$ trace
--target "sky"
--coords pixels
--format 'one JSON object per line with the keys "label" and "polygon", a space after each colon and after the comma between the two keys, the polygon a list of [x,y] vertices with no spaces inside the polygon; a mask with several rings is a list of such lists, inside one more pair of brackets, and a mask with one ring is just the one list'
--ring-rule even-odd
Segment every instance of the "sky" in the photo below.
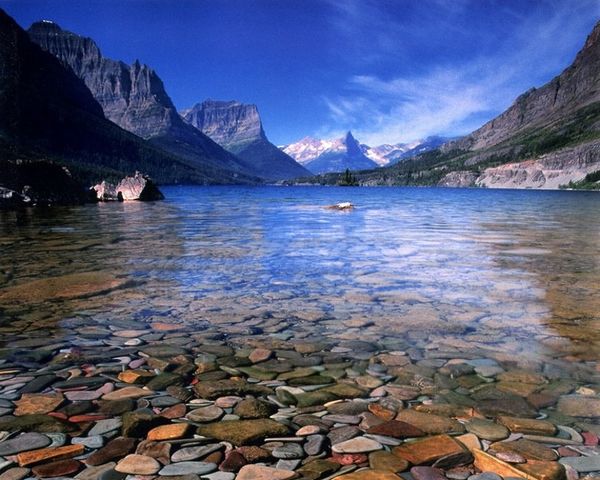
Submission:
{"label": "sky", "polygon": [[137,59],[155,69],[179,110],[207,99],[232,100],[257,104],[268,138],[277,145],[292,143],[304,137],[336,138],[350,129],[358,140],[371,146],[411,141],[431,135],[458,136],[472,131],[507,108],[519,94],[534,86],[541,86],[570,64],[600,16],[600,0],[0,0],[0,6],[24,28],[39,19],[53,20],[63,28],[94,39],[105,56],[131,63]]}

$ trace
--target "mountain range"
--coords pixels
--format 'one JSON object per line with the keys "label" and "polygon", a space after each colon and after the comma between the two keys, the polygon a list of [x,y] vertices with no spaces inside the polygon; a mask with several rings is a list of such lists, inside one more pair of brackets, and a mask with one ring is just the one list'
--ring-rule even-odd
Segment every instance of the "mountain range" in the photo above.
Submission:
{"label": "mountain range", "polygon": [[209,166],[233,173],[233,179],[239,181],[239,175],[259,177],[264,180],[278,180],[311,174],[267,140],[256,105],[245,105],[238,102],[205,101],[179,114],[165,90],[164,84],[153,69],[137,61],[131,65],[104,57],[93,40],[62,29],[55,22],[41,21],[33,24],[28,31],[30,38],[45,50],[54,55],[83,81],[101,106],[106,117],[123,128],[147,140],[158,147],[186,160],[193,166]]}
{"label": "mountain range", "polygon": [[44,50],[58,58],[64,66],[80,78],[100,105],[106,118],[128,131],[146,140],[151,144],[178,157],[195,169],[219,172],[217,178],[207,178],[209,182],[222,180],[226,183],[244,175],[250,178],[255,175],[251,167],[225,150],[209,138],[183,121],[165,90],[163,83],[154,70],[138,61],[130,65],[104,57],[94,40],[66,31],[52,21],[41,21],[33,24],[28,31],[29,37]]}
{"label": "mountain range", "polygon": [[367,157],[363,148],[360,144],[349,131],[344,137],[333,140],[321,140],[307,137],[296,143],[285,146],[282,150],[314,174],[318,174],[332,172],[341,172],[347,169],[352,170],[360,170],[377,167],[377,163]]}
{"label": "mountain range", "polygon": [[289,155],[314,174],[320,174],[334,172],[342,172],[346,170],[364,170],[392,164],[438,147],[449,140],[443,137],[433,136],[409,143],[387,144],[371,147],[356,140],[350,131],[344,137],[328,140],[317,139],[310,137],[306,137],[297,142],[281,147],[282,151]]}
{"label": "mountain range", "polygon": [[310,172],[285,153],[280,150],[267,139],[256,105],[242,103],[235,101],[221,101],[207,100],[181,112],[183,120],[209,137],[224,148],[252,166],[253,173],[267,180],[279,180],[306,176],[310,176]]}
{"label": "mountain range", "polygon": [[29,167],[19,178],[34,178],[34,162],[44,161],[66,166],[75,180],[89,184],[104,179],[116,179],[140,169],[160,183],[189,183],[252,184],[301,178],[316,183],[338,183],[340,171],[352,170],[360,184],[471,186],[522,188],[557,188],[563,185],[589,184],[600,169],[600,24],[596,25],[572,65],[542,87],[524,92],[506,111],[467,136],[451,140],[434,136],[407,144],[388,144],[371,147],[361,143],[349,132],[339,139],[323,140],[308,137],[279,149],[267,139],[257,106],[238,102],[207,100],[178,113],[154,69],[137,61],[130,65],[104,57],[94,40],[64,30],[51,21],[35,22],[26,33],[4,11],[0,12],[0,185],[17,188],[14,178],[24,161]]}

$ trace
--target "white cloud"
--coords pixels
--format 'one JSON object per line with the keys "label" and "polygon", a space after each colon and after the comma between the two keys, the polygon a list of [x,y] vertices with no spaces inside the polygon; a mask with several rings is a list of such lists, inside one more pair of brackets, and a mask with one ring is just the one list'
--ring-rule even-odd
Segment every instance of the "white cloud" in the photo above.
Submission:
{"label": "white cloud", "polygon": [[[534,81],[539,86],[566,67],[572,60],[572,52],[581,47],[590,22],[590,11],[600,18],[600,3],[596,1],[554,2],[548,0],[540,3],[545,7],[541,11],[524,18],[503,5],[504,13],[516,21],[510,37],[497,46],[493,55],[479,58],[466,58],[461,63],[449,65],[430,65],[425,72],[384,79],[374,74],[356,74],[349,77],[345,91],[322,99],[330,112],[331,126],[324,126],[319,133],[336,132],[352,129],[358,139],[367,144],[406,142],[434,134],[459,135],[474,130],[506,108],[521,93],[532,86]],[[386,25],[365,61],[369,62],[375,54],[393,61],[398,59],[398,52],[389,53],[383,46],[392,42],[394,21],[386,21],[385,13],[377,8],[376,2],[345,2],[334,24],[349,35],[364,31],[366,17],[370,24]],[[462,14],[466,2],[445,2],[441,0],[435,3],[447,9],[447,18]],[[381,39],[386,36],[391,36],[387,41]]]}

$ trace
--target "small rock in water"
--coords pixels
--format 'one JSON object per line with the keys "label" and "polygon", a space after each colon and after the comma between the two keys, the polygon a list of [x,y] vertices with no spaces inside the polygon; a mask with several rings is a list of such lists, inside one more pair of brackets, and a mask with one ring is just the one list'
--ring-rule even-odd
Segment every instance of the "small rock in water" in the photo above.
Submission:
{"label": "small rock in water", "polygon": [[189,462],[180,462],[167,465],[159,471],[159,475],[164,476],[170,476],[194,474],[201,475],[212,472],[217,469],[217,465],[213,463],[197,462],[187,461]]}
{"label": "small rock in water", "polygon": [[153,458],[147,456],[135,454],[130,454],[116,464],[115,471],[135,475],[152,475],[157,473],[160,469],[160,464]]}
{"label": "small rock in water", "polygon": [[332,446],[332,451],[339,453],[365,453],[383,449],[382,445],[374,440],[363,437],[358,437],[336,444]]}

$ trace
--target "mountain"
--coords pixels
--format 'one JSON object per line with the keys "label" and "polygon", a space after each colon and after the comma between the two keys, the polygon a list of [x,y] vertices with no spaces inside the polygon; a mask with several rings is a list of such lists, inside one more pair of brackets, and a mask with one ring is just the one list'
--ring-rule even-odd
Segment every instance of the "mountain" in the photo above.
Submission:
{"label": "mountain", "polygon": [[225,183],[233,182],[237,183],[245,177],[255,175],[251,167],[225,150],[205,135],[183,121],[165,90],[163,83],[154,70],[138,61],[130,65],[104,57],[96,43],[91,39],[64,30],[54,22],[42,21],[33,24],[28,31],[30,38],[44,50],[54,55],[83,81],[101,106],[106,118],[128,131],[148,140],[153,144],[183,159],[193,168],[216,170],[222,170],[220,176]]}
{"label": "mountain", "polygon": [[[467,136],[445,143],[439,148],[384,168],[354,174],[361,185],[412,185],[477,186],[493,188],[532,188],[555,189],[565,186],[577,188],[598,188],[600,175],[600,22],[598,22],[570,66],[543,86],[531,89],[519,96],[508,109]],[[310,180],[316,183],[338,183],[339,174]]]}
{"label": "mountain", "polygon": [[412,157],[439,147],[448,141],[449,139],[445,137],[435,136],[430,136],[426,138],[409,143],[401,143],[393,145],[385,144],[375,147],[370,147],[366,145],[361,145],[364,154],[380,166],[392,164],[404,159]]}
{"label": "mountain", "polygon": [[373,168],[379,166],[376,162],[366,156],[363,148],[359,142],[353,137],[351,132],[348,132],[345,137],[333,140],[320,140],[307,137],[298,142],[282,147],[283,151],[314,174],[319,174],[331,172],[342,172],[347,169],[352,170],[359,170]]}
{"label": "mountain", "polygon": [[[0,8],[0,113],[0,181],[9,172],[19,170],[15,165],[28,165],[23,178],[33,179],[37,170],[42,178],[50,168],[42,165],[35,167],[40,160],[54,162],[67,166],[75,179],[88,184],[104,178],[113,180],[141,169],[161,183],[189,182],[202,183],[222,179],[221,172],[210,168],[195,168],[173,155],[156,148],[137,136],[124,130],[105,118],[102,108],[85,85],[70,69],[66,69],[57,59],[32,42],[25,31]],[[17,184],[9,188],[20,188]]]}
{"label": "mountain", "polygon": [[310,172],[300,165],[292,158],[281,151],[267,139],[256,105],[243,104],[235,101],[218,101],[208,100],[180,113],[186,122],[238,157],[245,161],[256,175],[269,180],[279,180],[310,176]]}

